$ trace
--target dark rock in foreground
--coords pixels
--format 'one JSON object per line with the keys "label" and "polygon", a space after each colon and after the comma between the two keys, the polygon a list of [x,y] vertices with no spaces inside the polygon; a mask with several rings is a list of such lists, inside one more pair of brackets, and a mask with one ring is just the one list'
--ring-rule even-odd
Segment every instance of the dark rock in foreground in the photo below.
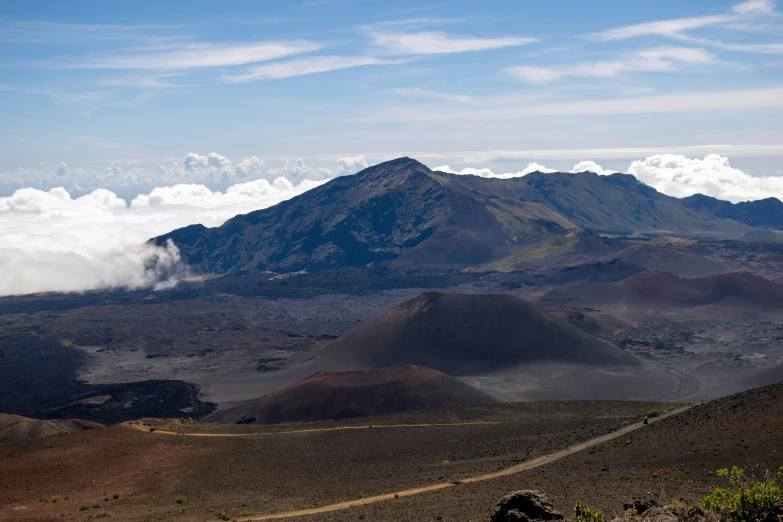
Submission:
{"label": "dark rock in foreground", "polygon": [[564,515],[555,509],[552,503],[544,493],[534,490],[520,490],[503,497],[498,504],[493,514],[490,519],[490,522],[524,522],[532,520],[565,520]]}

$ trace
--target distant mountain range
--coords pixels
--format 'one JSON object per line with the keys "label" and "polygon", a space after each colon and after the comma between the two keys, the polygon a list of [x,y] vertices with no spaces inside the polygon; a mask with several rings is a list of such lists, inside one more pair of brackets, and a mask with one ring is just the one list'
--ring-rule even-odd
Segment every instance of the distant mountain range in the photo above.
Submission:
{"label": "distant mountain range", "polygon": [[735,204],[700,195],[680,200],[660,193],[630,175],[616,174],[605,176],[589,173],[535,173],[513,179],[494,179],[437,172],[412,159],[400,158],[365,169],[356,175],[340,177],[278,205],[235,217],[216,229],[194,224],[151,240],[160,246],[170,239],[178,246],[184,259],[196,273],[238,273],[254,271],[291,272],[364,265],[391,260],[403,264],[441,264],[462,265],[479,264],[508,256],[525,247],[582,228],[604,233],[627,234],[637,232],[670,233],[703,237],[739,237],[757,227],[783,228],[783,203],[775,199]]}

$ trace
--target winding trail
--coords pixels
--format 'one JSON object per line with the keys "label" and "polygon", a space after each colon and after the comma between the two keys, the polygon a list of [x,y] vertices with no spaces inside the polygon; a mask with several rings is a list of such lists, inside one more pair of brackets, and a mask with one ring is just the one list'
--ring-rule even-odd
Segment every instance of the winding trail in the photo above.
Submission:
{"label": "winding trail", "polygon": [[[518,473],[542,466],[597,445],[623,436],[643,427],[643,423],[635,423],[606,434],[549,454],[491,473],[470,477],[450,482],[446,482],[348,501],[307,509],[238,518],[238,522],[247,522],[289,518],[338,511],[360,506],[454,487],[458,485],[485,481]],[[468,422],[466,423],[405,424],[378,426],[357,426],[299,430],[280,432],[271,432],[251,434],[178,433],[172,431],[156,430],[152,433],[170,435],[212,437],[236,437],[259,436],[360,429],[452,426],[486,424],[498,424],[503,422]],[[687,411],[693,405],[687,405],[670,411],[656,418],[650,419],[650,424],[666,418]],[[148,430],[150,426],[130,425],[137,429]]]}
{"label": "winding trail", "polygon": [[125,426],[135,429],[156,434],[181,436],[200,437],[254,437],[293,434],[314,433],[336,431],[376,429],[393,428],[414,428],[437,427],[459,426],[482,425],[506,424],[508,421],[477,421],[473,422],[449,423],[394,424],[388,425],[373,425],[351,426],[306,429],[283,431],[274,431],[254,433],[193,433],[179,432],[167,430],[160,430],[152,426],[140,424],[125,424]]}
{"label": "winding trail", "polygon": [[[542,466],[586,449],[622,436],[643,427],[643,423],[635,423],[621,429],[580,443],[559,451],[530,460],[496,472],[465,478],[457,481],[435,484],[396,492],[328,505],[320,507],[288,512],[238,518],[238,522],[246,522],[279,519],[337,511],[368,504],[435,491],[463,484],[486,481],[533,469]],[[681,413],[691,408],[691,404],[670,411],[659,417],[649,420],[653,423],[665,418]]]}

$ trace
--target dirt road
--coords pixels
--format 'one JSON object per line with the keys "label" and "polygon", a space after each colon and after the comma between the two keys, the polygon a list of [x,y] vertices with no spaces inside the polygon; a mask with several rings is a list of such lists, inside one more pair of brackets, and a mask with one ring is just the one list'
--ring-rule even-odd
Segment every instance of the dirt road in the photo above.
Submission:
{"label": "dirt road", "polygon": [[[617,431],[600,436],[547,455],[542,456],[496,472],[475,476],[452,482],[447,482],[380,495],[308,509],[239,518],[239,522],[246,522],[279,519],[337,511],[359,506],[435,491],[456,486],[460,484],[480,482],[506,476],[536,468],[597,445],[617,438],[643,427],[642,423],[635,423],[627,426]],[[659,417],[650,420],[651,423],[684,412],[692,406],[688,405],[670,411]],[[344,428],[329,428],[318,430],[302,430],[283,433],[299,433],[309,431],[323,431],[345,429],[367,429],[367,427],[346,427]],[[446,425],[447,424],[396,425],[382,427],[420,427]],[[226,436],[217,434],[187,434],[191,436]],[[231,435],[246,436],[250,434],[233,434]],[[166,434],[177,434],[174,432],[162,432]]]}
{"label": "dirt road", "polygon": [[353,430],[381,429],[388,428],[414,428],[481,425],[505,424],[501,421],[477,421],[475,422],[446,423],[391,424],[385,425],[343,426],[344,427],[322,428],[305,429],[297,430],[264,432],[260,433],[194,433],[178,432],[167,430],[160,430],[150,426],[130,423],[125,424],[126,426],[146,432],[149,431],[156,434],[197,437],[252,437],[295,434]]}

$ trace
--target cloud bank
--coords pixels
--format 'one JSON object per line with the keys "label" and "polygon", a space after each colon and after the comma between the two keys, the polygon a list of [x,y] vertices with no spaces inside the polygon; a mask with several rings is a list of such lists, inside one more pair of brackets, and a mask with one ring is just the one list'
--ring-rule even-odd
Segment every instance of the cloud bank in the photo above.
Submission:
{"label": "cloud bank", "polygon": [[774,197],[783,200],[783,176],[755,177],[731,166],[728,158],[717,154],[707,155],[704,159],[690,158],[681,155],[661,154],[632,162],[627,171],[645,183],[668,195],[679,197],[684,197],[699,193],[725,200],[736,202]]}
{"label": "cloud bank", "polygon": [[201,223],[207,226],[218,226],[234,215],[268,207],[297,195],[327,180],[303,181],[296,185],[283,177],[270,182],[264,179],[234,185],[224,192],[212,191],[203,185],[185,184],[156,188],[149,193],[137,196],[129,205],[109,190],[99,189],[75,199],[63,187],[45,191],[29,188],[19,190],[9,197],[0,198],[0,295],[26,294],[46,291],[75,292],[103,288],[134,288],[171,283],[188,272],[180,262],[178,249],[172,244],[162,248],[145,244],[150,238],[190,224]]}
{"label": "cloud bank", "polygon": [[116,160],[98,167],[70,166],[62,161],[56,164],[42,162],[11,170],[0,171],[0,195],[8,195],[17,189],[31,187],[47,190],[61,185],[74,194],[84,194],[100,188],[126,192],[131,189],[133,194],[164,185],[199,184],[223,190],[232,185],[263,179],[271,182],[282,176],[295,184],[305,180],[319,180],[356,172],[368,166],[367,160],[362,155],[345,157],[315,165],[306,163],[301,159],[282,159],[271,168],[264,159],[253,156],[233,160],[214,151],[204,156],[191,151],[180,160]]}

